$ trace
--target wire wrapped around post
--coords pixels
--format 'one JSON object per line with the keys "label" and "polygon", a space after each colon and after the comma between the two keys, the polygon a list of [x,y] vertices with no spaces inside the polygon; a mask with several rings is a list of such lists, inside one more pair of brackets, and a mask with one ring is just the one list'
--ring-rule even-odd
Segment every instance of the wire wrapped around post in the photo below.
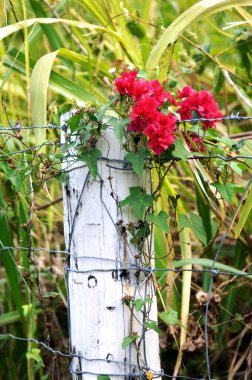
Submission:
{"label": "wire wrapped around post", "polygon": [[[140,186],[151,193],[151,173],[147,170],[141,178],[132,171],[124,160],[125,151],[116,139],[112,128],[106,128],[95,146],[101,150],[103,159],[98,160],[98,174],[95,180],[90,173],[88,167],[83,167],[83,162],[77,161],[74,165],[76,170],[70,171],[63,186],[65,240],[69,258],[66,262],[69,314],[70,353],[86,358],[73,357],[70,368],[73,379],[96,379],[98,375],[112,376],[119,379],[123,377],[145,378],[151,369],[155,369],[156,374],[160,373],[159,341],[157,332],[147,327],[149,322],[157,322],[157,308],[154,276],[151,269],[153,251],[151,238],[142,239],[140,244],[131,243],[130,226],[137,228],[138,221],[131,206],[120,208],[119,202],[128,196],[130,187]],[[65,124],[72,114],[68,113],[62,116],[61,125]],[[141,308],[136,308],[136,299],[143,303]],[[65,132],[62,130],[62,141],[65,142]],[[66,158],[65,169],[69,166]],[[129,344],[124,340],[129,337]],[[113,165],[109,165],[113,159]]]}

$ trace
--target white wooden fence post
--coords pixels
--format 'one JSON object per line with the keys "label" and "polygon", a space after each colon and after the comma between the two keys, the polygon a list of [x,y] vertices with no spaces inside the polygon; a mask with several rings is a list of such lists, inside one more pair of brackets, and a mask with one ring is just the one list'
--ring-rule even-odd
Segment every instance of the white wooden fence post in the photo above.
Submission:
{"label": "white wooden fence post", "polygon": [[[137,346],[138,340],[124,349],[121,345],[124,337],[128,336],[132,333],[137,333],[141,338],[146,315],[143,311],[138,312],[134,311],[134,317],[130,309],[123,300],[130,299],[146,299],[148,295],[154,302],[145,306],[148,310],[148,319],[157,321],[157,309],[154,284],[152,275],[137,271],[133,267],[138,261],[139,247],[131,243],[129,234],[125,228],[129,222],[137,222],[136,217],[133,210],[125,206],[121,211],[118,205],[118,199],[122,200],[129,195],[129,187],[140,185],[144,188],[150,188],[150,175],[145,175],[145,180],[140,182],[139,177],[130,170],[123,170],[123,162],[111,162],[110,159],[123,160],[125,153],[114,136],[113,130],[109,127],[96,144],[106,159],[98,161],[98,175],[96,181],[90,175],[87,167],[83,167],[84,162],[66,163],[64,168],[68,170],[67,179],[63,186],[65,243],[71,254],[66,266],[69,303],[70,345],[70,352],[82,356],[72,360],[70,371],[73,379],[96,380],[98,375],[108,375],[119,380],[123,377],[137,377],[149,368],[160,372],[159,345],[158,334],[152,330],[146,331],[138,350]],[[61,126],[72,116],[68,113],[61,117]]]}

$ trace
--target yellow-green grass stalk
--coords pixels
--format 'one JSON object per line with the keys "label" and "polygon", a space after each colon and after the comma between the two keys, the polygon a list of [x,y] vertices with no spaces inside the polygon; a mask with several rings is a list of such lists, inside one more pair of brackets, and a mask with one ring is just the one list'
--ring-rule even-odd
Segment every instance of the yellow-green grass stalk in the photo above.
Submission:
{"label": "yellow-green grass stalk", "polygon": [[[233,7],[238,6],[252,6],[252,0],[241,0],[237,1],[233,0],[204,0],[198,2],[189,8],[173,21],[165,31],[151,52],[146,65],[146,69],[151,77],[160,64],[161,59],[162,61],[162,56],[166,54],[166,49],[174,45],[179,36],[186,30],[199,21],[214,14]],[[161,70],[159,76],[159,80],[162,81],[166,78],[166,71]]]}
{"label": "yellow-green grass stalk", "polygon": [[[182,289],[181,312],[181,321],[180,344],[179,351],[173,374],[176,377],[181,366],[183,351],[183,347],[186,341],[190,301],[191,287],[191,282],[192,272],[190,271],[192,268],[192,264],[188,264],[182,267],[189,271],[184,271],[182,275]],[[192,254],[190,242],[190,232],[189,228],[181,228],[178,216],[186,213],[181,199],[179,199],[177,203],[176,213],[177,217],[177,224],[179,231],[179,236],[182,259],[192,259]],[[164,183],[165,189],[168,195],[175,197],[176,193],[167,176]]]}

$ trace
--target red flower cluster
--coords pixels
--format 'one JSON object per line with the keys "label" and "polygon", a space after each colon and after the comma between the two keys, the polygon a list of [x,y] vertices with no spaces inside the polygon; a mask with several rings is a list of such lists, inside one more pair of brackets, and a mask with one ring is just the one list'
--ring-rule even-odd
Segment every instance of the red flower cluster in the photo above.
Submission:
{"label": "red flower cluster", "polygon": [[114,83],[118,92],[123,95],[128,95],[135,101],[130,116],[131,122],[128,130],[143,133],[149,137],[148,146],[156,154],[160,154],[174,142],[174,130],[176,127],[177,118],[170,113],[166,115],[162,113],[159,109],[166,101],[175,106],[176,102],[170,92],[165,92],[164,89],[157,80],[148,81],[144,78],[136,79],[137,75],[137,71],[124,72],[121,77],[116,79]]}
{"label": "red flower cluster", "polygon": [[[203,90],[198,92],[190,86],[185,86],[179,93],[176,99],[184,99],[182,102],[178,103],[179,107],[178,112],[180,115],[182,121],[193,118],[192,112],[196,112],[196,118],[221,118],[222,115],[219,109],[218,105],[214,99],[212,94],[205,90]],[[204,150],[203,141],[204,139],[192,133],[189,133],[191,140],[197,145],[197,150],[203,152]],[[202,121],[203,129],[215,128],[216,121]],[[187,145],[192,152],[196,150],[189,138],[186,138]]]}
{"label": "red flower cluster", "polygon": [[[190,86],[185,86],[182,91],[178,91],[179,93],[176,99],[185,99],[181,102],[177,104],[179,104],[178,114],[179,113],[182,121],[188,119],[192,119],[192,111],[194,111],[202,118],[221,118],[222,116],[217,103],[214,99],[212,94],[205,90],[200,91],[198,92]],[[214,128],[216,123],[215,121],[203,121],[202,124],[204,129],[212,127]]]}
{"label": "red flower cluster", "polygon": [[[178,91],[178,95],[175,99],[169,91],[165,92],[164,89],[157,80],[148,81],[143,78],[137,79],[137,71],[135,70],[129,72],[125,72],[118,78],[114,82],[116,89],[120,94],[129,96],[134,100],[132,111],[129,116],[131,120],[128,130],[142,133],[148,136],[148,146],[155,154],[159,155],[171,145],[174,143],[174,131],[176,127],[177,118],[170,113],[164,114],[160,109],[166,101],[171,105],[177,107],[177,111],[180,115],[182,120],[193,119],[193,111],[200,117],[205,118],[222,118],[218,105],[210,92],[203,90],[198,92],[190,86],[183,87],[182,91]],[[200,151],[203,149],[203,139],[190,132],[190,137],[197,145]],[[215,121],[204,121],[202,124],[204,129],[215,127]],[[186,139],[188,145],[191,150],[195,150],[189,139]]]}

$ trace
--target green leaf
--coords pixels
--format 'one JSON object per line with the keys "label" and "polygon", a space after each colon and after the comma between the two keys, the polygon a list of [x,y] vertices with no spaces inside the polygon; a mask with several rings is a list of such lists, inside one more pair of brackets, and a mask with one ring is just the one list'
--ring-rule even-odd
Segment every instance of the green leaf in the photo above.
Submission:
{"label": "green leaf", "polygon": [[132,333],[132,334],[124,338],[121,345],[123,349],[125,349],[132,343],[140,337],[135,333]]}
{"label": "green leaf", "polygon": [[162,312],[159,314],[161,319],[169,326],[170,325],[180,324],[180,322],[178,318],[178,312],[173,309],[170,306],[168,312],[169,313],[163,312]]}
{"label": "green leaf", "polygon": [[191,228],[197,238],[206,246],[207,244],[207,236],[203,223],[201,216],[191,212],[189,215],[190,219],[184,214],[179,214],[178,216],[179,224],[180,228]]}
{"label": "green leaf", "polygon": [[140,23],[138,23],[134,20],[127,22],[127,27],[129,31],[130,31],[132,35],[138,37],[140,39],[145,37],[145,33],[143,28],[142,27]]}
{"label": "green leaf", "polygon": [[85,161],[90,171],[90,172],[94,179],[96,179],[98,172],[97,164],[97,160],[101,157],[101,152],[100,150],[95,148],[95,149],[90,150],[92,151],[82,153],[80,157],[81,160]]}
{"label": "green leaf", "polygon": [[23,314],[25,318],[29,317],[29,315],[30,315],[33,308],[33,304],[25,304],[27,305],[22,305],[23,310]]}
{"label": "green leaf", "polygon": [[104,116],[106,112],[113,103],[117,100],[118,96],[116,96],[112,98],[110,102],[101,107],[99,113],[97,115],[97,120],[101,122],[101,124],[104,120]]}
{"label": "green leaf", "polygon": [[[240,270],[228,265],[217,262],[214,262],[214,261],[210,259],[198,258],[187,258],[189,259],[175,260],[173,262],[173,267],[175,268],[179,268],[190,264],[195,265],[200,265],[204,267],[212,268],[213,264],[215,270],[218,270],[242,275],[246,273],[246,272]],[[247,275],[246,278],[252,279],[252,275]]]}
{"label": "green leaf", "polygon": [[113,127],[114,129],[115,135],[120,145],[121,143],[122,145],[123,135],[123,127],[128,124],[129,124],[130,120],[130,118],[123,119],[119,119],[115,117],[110,117],[107,123],[106,124]]}
{"label": "green leaf", "polygon": [[239,191],[240,191],[240,187],[239,186],[235,184],[229,183],[223,184],[218,182],[216,183],[211,183],[211,185],[217,189],[221,195],[223,199],[224,199],[231,204],[234,192]]}
{"label": "green leaf", "polygon": [[190,153],[190,152],[186,150],[184,146],[182,141],[177,139],[174,143],[175,147],[175,150],[172,151],[172,155],[177,158],[180,158],[182,160],[187,161],[188,157]]}
{"label": "green leaf", "polygon": [[33,359],[42,366],[44,366],[43,361],[40,355],[41,350],[40,350],[36,348],[32,348],[31,351],[26,353],[26,356],[27,360]]}
{"label": "green leaf", "polygon": [[75,113],[67,122],[68,126],[69,125],[71,132],[76,132],[78,129],[80,125],[80,121],[81,115],[79,113]]}
{"label": "green leaf", "polygon": [[156,225],[161,231],[165,231],[168,235],[169,231],[169,227],[167,223],[167,220],[168,216],[166,212],[162,211],[160,211],[158,215],[152,214],[148,214],[147,216],[147,220],[152,223]]}
{"label": "green leaf", "polygon": [[231,147],[231,150],[236,152],[237,151],[241,149],[241,147],[242,149],[245,143],[245,141],[246,140],[242,139],[240,140],[236,143],[236,144]]}
{"label": "green leaf", "polygon": [[146,328],[151,329],[158,333],[159,334],[160,334],[160,330],[158,326],[156,321],[152,320],[149,322],[145,322],[145,324],[144,324]]}
{"label": "green leaf", "polygon": [[217,66],[216,65],[214,70],[213,87],[213,91],[214,93],[218,93],[221,89],[225,79],[224,75],[221,69]]}
{"label": "green leaf", "polygon": [[146,300],[138,299],[137,299],[132,302],[134,305],[137,312],[139,312],[141,310],[145,303],[151,303],[153,302],[152,299],[148,298],[144,299]]}
{"label": "green leaf", "polygon": [[240,215],[235,231],[235,238],[237,239],[239,236],[241,232],[244,225],[248,219],[249,215],[251,215],[252,209],[252,189],[251,189],[248,195],[245,203],[241,211]]}
{"label": "green leaf", "polygon": [[188,218],[185,214],[179,214],[178,216],[178,220],[180,228],[191,228],[191,224]]}
{"label": "green leaf", "polygon": [[97,378],[97,380],[110,380],[110,377],[107,375],[98,375]]}
{"label": "green leaf", "polygon": [[141,187],[137,186],[138,187],[131,187],[129,188],[130,192],[130,195],[126,198],[120,202],[120,207],[124,207],[126,205],[132,206],[133,207],[138,218],[142,220],[145,208],[145,207],[152,206],[152,197],[151,195],[147,195],[143,189]]}
{"label": "green leaf", "polygon": [[190,215],[190,219],[191,227],[196,237],[206,246],[207,244],[207,236],[203,223],[201,216],[191,212],[189,215]]}
{"label": "green leaf", "polygon": [[243,171],[241,165],[239,163],[235,162],[231,162],[230,165],[230,166],[232,169],[234,171],[241,176],[242,176]]}
{"label": "green leaf", "polygon": [[148,151],[147,148],[144,147],[138,150],[140,151],[137,152],[130,152],[126,154],[125,159],[131,162],[134,172],[138,175],[139,175],[143,172],[145,159],[146,159],[148,155]]}

